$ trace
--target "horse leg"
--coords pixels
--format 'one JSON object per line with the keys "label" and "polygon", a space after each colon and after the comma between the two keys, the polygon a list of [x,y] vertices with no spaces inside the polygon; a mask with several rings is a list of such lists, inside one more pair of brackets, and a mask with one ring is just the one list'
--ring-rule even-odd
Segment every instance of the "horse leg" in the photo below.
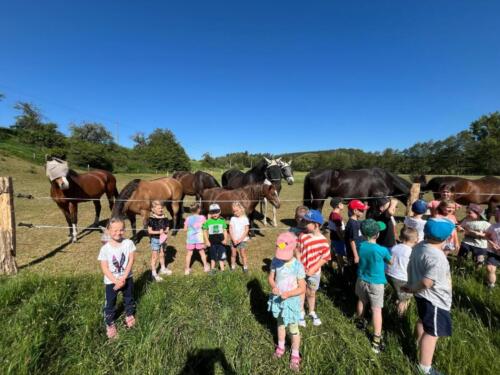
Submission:
{"label": "horse leg", "polygon": [[95,218],[93,226],[96,227],[97,227],[99,223],[99,219],[101,210],[101,204],[100,200],[94,200],[93,203],[95,207]]}
{"label": "horse leg", "polygon": [[273,214],[273,226],[276,227],[277,227],[277,223],[276,212],[277,212],[276,207],[273,206],[272,208]]}
{"label": "horse leg", "polygon": [[76,202],[70,202],[69,205],[69,211],[71,223],[72,231],[72,241],[74,244],[77,240],[77,226],[78,210],[78,206]]}
{"label": "horse leg", "polygon": [[268,222],[267,221],[267,214],[268,206],[268,202],[267,198],[264,198],[264,209],[263,216],[264,216],[263,220],[264,226],[267,226]]}
{"label": "horse leg", "polygon": [[67,204],[60,204],[62,205],[57,204],[64,215],[65,219],[67,223],[68,229],[68,238],[72,238],[72,226],[71,217],[69,211],[69,205]]}
{"label": "horse leg", "polygon": [[115,200],[117,197],[118,199],[119,194],[116,188],[116,186],[111,187],[106,190],[106,195],[108,200],[110,211],[112,211],[114,206]]}
{"label": "horse leg", "polygon": [[127,216],[131,224],[132,232],[132,237],[135,242],[136,239],[137,232],[136,227],[136,215],[132,213],[128,213]]}

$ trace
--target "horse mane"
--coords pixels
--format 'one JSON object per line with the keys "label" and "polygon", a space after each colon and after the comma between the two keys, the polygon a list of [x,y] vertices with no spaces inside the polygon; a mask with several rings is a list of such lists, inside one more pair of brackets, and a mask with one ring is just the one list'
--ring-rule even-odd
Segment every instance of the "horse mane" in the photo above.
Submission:
{"label": "horse mane", "polygon": [[112,215],[114,217],[118,217],[122,215],[124,210],[125,203],[132,195],[137,188],[142,179],[134,179],[127,184],[121,191],[117,199],[113,208]]}
{"label": "horse mane", "polygon": [[69,169],[67,176],[74,177],[80,176],[79,175],[79,173],[72,169]]}
{"label": "horse mane", "polygon": [[409,194],[411,186],[411,183],[399,176],[391,172],[387,171],[385,172],[392,178],[395,188],[399,190],[404,194]]}

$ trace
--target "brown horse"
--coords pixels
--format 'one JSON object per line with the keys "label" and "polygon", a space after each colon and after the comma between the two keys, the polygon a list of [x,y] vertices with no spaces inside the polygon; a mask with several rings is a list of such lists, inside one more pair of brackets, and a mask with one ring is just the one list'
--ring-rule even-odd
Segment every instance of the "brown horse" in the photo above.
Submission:
{"label": "brown horse", "polygon": [[50,195],[64,214],[69,228],[69,237],[72,238],[72,242],[76,242],[77,238],[78,203],[92,200],[95,207],[95,215],[94,226],[98,225],[101,208],[100,197],[105,193],[109,203],[110,210],[113,209],[115,198],[119,196],[116,187],[116,179],[110,172],[102,170],[95,170],[87,173],[79,174],[75,171],[68,168],[67,162],[56,158],[49,158],[46,162],[46,173],[51,182],[51,188]]}
{"label": "brown horse", "polygon": [[196,196],[196,200],[201,200],[202,195],[204,190],[217,187],[220,187],[220,185],[214,177],[208,173],[202,171],[198,171],[194,173],[189,172],[181,171],[175,173],[172,177],[178,180],[182,184],[183,188],[184,195]]}
{"label": "brown horse", "polygon": [[172,219],[174,232],[180,224],[181,213],[180,210],[180,205],[183,194],[182,186],[180,182],[173,178],[164,177],[149,181],[144,181],[140,179],[135,179],[130,182],[122,189],[117,202],[113,210],[113,216],[120,216],[125,215],[130,219],[134,238],[136,235],[136,215],[142,215],[144,229],[147,225],[150,213],[151,203],[154,200],[164,201]]}
{"label": "brown horse", "polygon": [[253,220],[256,206],[262,199],[266,198],[274,207],[279,208],[280,206],[280,200],[276,189],[273,184],[265,183],[259,184],[251,184],[241,188],[233,189],[215,188],[207,189],[203,192],[202,199],[202,210],[205,214],[208,213],[210,204],[217,203],[221,208],[221,216],[225,217],[229,217],[233,215],[232,206],[233,201],[240,201],[245,209],[245,211],[251,222],[251,227],[253,227]]}

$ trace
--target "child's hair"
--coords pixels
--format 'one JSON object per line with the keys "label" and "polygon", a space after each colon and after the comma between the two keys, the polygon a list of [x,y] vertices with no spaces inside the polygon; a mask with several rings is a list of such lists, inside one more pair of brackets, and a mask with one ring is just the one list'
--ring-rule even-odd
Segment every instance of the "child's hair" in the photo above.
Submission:
{"label": "child's hair", "polygon": [[304,215],[308,212],[309,212],[309,208],[305,206],[298,206],[295,211],[295,220],[302,219]]}
{"label": "child's hair", "polygon": [[163,206],[163,205],[162,201],[158,200],[154,200],[152,201],[151,202],[151,208],[155,207],[156,206]]}
{"label": "child's hair", "polygon": [[125,222],[124,218],[120,217],[111,217],[108,221],[107,226],[106,224],[106,229],[108,229],[110,228],[112,224],[117,223],[122,223],[125,228]]}
{"label": "child's hair", "polygon": [[449,207],[452,206],[452,208],[455,204],[454,201],[450,200],[442,200],[439,204],[436,210],[438,214],[445,216],[449,213],[445,210]]}
{"label": "child's hair", "polygon": [[417,242],[418,238],[418,231],[414,228],[413,228],[405,226],[401,229],[400,234],[400,238],[401,242]]}
{"label": "child's hair", "polygon": [[199,203],[194,203],[190,205],[190,212],[192,213],[196,213],[201,207]]}

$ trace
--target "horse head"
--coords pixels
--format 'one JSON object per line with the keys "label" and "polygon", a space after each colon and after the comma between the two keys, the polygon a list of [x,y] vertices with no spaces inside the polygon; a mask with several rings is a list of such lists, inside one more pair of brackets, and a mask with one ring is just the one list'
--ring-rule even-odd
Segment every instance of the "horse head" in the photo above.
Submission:
{"label": "horse head", "polygon": [[278,164],[276,160],[270,160],[266,158],[265,159],[267,163],[267,166],[264,173],[266,179],[270,181],[272,183],[277,183],[281,181],[282,173],[280,165]]}
{"label": "horse head", "polygon": [[45,168],[47,177],[49,178],[51,182],[55,182],[61,190],[65,190],[69,189],[69,182],[67,176],[69,172],[69,168],[67,162],[57,158],[53,157],[47,159]]}
{"label": "horse head", "polygon": [[294,182],[293,171],[291,166],[292,162],[292,160],[291,159],[288,163],[280,159],[282,158],[275,159],[281,170],[281,177],[287,180],[288,185],[292,185]]}
{"label": "horse head", "polygon": [[279,208],[280,208],[280,201],[278,193],[275,187],[269,180],[265,180],[262,186],[262,191],[263,195],[274,207]]}

